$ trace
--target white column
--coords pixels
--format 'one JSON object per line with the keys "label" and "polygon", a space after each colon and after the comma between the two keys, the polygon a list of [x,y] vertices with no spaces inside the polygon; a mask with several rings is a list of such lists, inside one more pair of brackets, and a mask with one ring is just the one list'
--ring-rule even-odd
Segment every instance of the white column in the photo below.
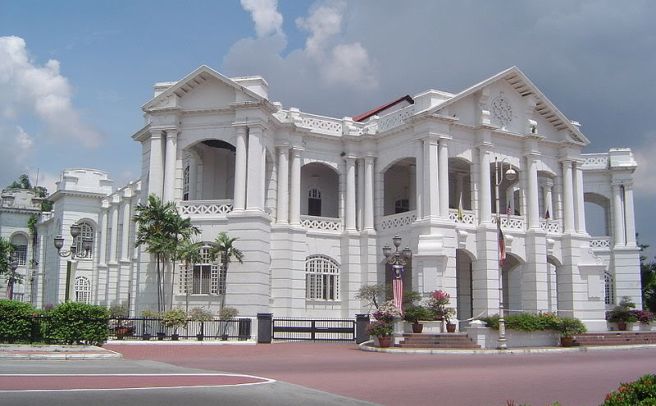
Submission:
{"label": "white column", "polygon": [[288,224],[289,216],[289,146],[282,146],[278,148],[278,170],[277,211],[277,222],[281,224]]}
{"label": "white column", "polygon": [[345,159],[346,167],[346,194],[345,217],[345,226],[346,230],[355,230],[356,193],[355,176],[355,157],[348,157]]}
{"label": "white column", "polygon": [[130,260],[129,251],[130,228],[131,222],[131,207],[130,194],[126,194],[124,199],[123,210],[123,224],[122,235],[121,260],[126,262]]}
{"label": "white column", "polygon": [[624,221],[625,219],[623,213],[624,211],[622,202],[621,189],[619,184],[612,184],[613,202],[613,215],[614,235],[613,235],[615,247],[620,247],[625,245]]}
{"label": "white column", "polygon": [[540,219],[539,210],[538,176],[537,165],[537,158],[533,156],[527,156],[528,172],[528,206],[529,228],[536,229],[540,229],[539,217]]}
{"label": "white column", "polygon": [[490,160],[488,152],[488,147],[482,144],[479,148],[480,176],[479,177],[479,212],[480,223],[489,223],[491,219],[491,189],[490,166]]}
{"label": "white column", "polygon": [[409,165],[408,169],[410,181],[408,186],[409,210],[415,210],[415,214],[416,212],[417,205],[416,198],[416,176],[417,178],[416,169],[416,165]]}
{"label": "white column", "polygon": [[289,219],[291,224],[300,224],[300,203],[301,173],[301,157],[302,149],[293,148],[292,153],[291,173],[290,182],[290,204],[289,202],[290,212]]}
{"label": "white column", "polygon": [[449,194],[448,149],[447,139],[443,138],[439,140],[439,161],[438,159],[439,167],[439,207],[440,216],[444,219],[448,219],[449,213]]}
{"label": "white column", "polygon": [[110,210],[111,222],[112,228],[110,238],[110,250],[109,263],[116,263],[118,250],[117,246],[118,228],[119,202],[112,202]]}
{"label": "white column", "polygon": [[195,156],[195,154],[190,152],[189,155],[189,200],[200,200],[200,198],[197,194],[197,162]]}
{"label": "white column", "polygon": [[624,183],[624,212],[625,216],[626,236],[626,245],[630,247],[636,247],[635,224],[634,210],[633,193],[633,185],[630,183]]}
{"label": "white column", "polygon": [[424,171],[423,148],[423,141],[419,140],[415,142],[415,157],[416,161],[415,182],[415,186],[416,194],[415,198],[416,202],[416,215],[417,219],[422,219],[424,216],[424,198],[425,194],[424,183]]}
{"label": "white column", "polygon": [[107,201],[103,201],[101,211],[102,212],[100,228],[100,241],[98,249],[99,255],[99,265],[106,265],[107,238],[109,227],[108,218],[109,204]]}
{"label": "white column", "polygon": [[364,226],[364,221],[363,217],[364,213],[364,160],[362,159],[358,159],[357,164],[358,177],[357,188],[357,222],[358,230],[363,230]]}
{"label": "white column", "polygon": [[583,177],[583,171],[581,167],[582,163],[576,163],[575,170],[575,179],[574,177],[575,184],[575,188],[576,220],[577,218],[576,225],[577,232],[582,234],[586,233],[585,212],[584,198]]}
{"label": "white column", "polygon": [[148,193],[161,197],[163,189],[163,171],[162,148],[162,130],[151,130],[150,145],[149,168]]}
{"label": "white column", "polygon": [[574,226],[574,200],[573,189],[572,166],[572,162],[568,160],[562,161],[563,169],[563,199],[564,233],[571,233],[575,231]]}
{"label": "white column", "polygon": [[166,134],[165,166],[163,194],[163,202],[174,201],[175,171],[177,151],[177,136],[178,134],[176,129],[167,129]]}
{"label": "white column", "polygon": [[438,140],[434,137],[428,137],[423,140],[424,144],[423,152],[424,156],[424,203],[423,205],[424,217],[434,217],[439,216],[439,174],[438,151]]}
{"label": "white column", "polygon": [[543,200],[544,198],[543,204],[545,213],[541,213],[542,216],[546,215],[547,210],[552,219],[556,217],[553,210],[553,206],[552,189],[554,184],[552,180],[545,177],[543,185]]}
{"label": "white column", "polygon": [[365,157],[365,185],[364,208],[364,230],[374,230],[374,157]]}
{"label": "white column", "polygon": [[[247,153],[247,141],[246,134],[247,128],[243,126],[235,128],[236,134],[235,172],[234,186],[233,209],[235,211],[243,211],[246,206],[246,187]],[[206,174],[205,174],[205,176],[211,176]]]}
{"label": "white column", "polygon": [[265,163],[263,160],[262,129],[259,127],[250,127],[248,133],[248,148],[247,171],[247,185],[246,210],[264,210],[264,186],[265,182],[264,171]]}

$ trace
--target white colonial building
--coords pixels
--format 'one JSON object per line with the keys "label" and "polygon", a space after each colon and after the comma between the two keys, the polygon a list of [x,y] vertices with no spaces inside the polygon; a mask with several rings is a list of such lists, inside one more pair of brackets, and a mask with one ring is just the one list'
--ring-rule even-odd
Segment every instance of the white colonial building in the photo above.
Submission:
{"label": "white colonial building", "polygon": [[[147,125],[132,136],[142,147],[142,179],[116,190],[106,174],[95,170],[66,170],[52,198],[55,210],[41,221],[37,305],[64,301],[66,260],[58,257],[51,240],[60,233],[71,243],[68,228],[76,222],[94,243],[90,258],[75,261],[75,298],[104,305],[126,302],[134,314],[156,305],[155,259],[134,246],[135,225],[132,219],[136,205],[152,193],[174,203],[202,232],[198,239],[210,243],[222,230],[239,239],[236,246],[244,251],[244,264],[233,263],[224,282],[219,265],[206,259],[189,270],[193,283],[189,293],[191,305],[217,308],[226,282],[228,287],[227,303],[246,315],[272,311],[276,316],[351,317],[365,309],[355,295],[361,285],[390,282],[381,249],[398,233],[415,254],[404,276],[406,286],[423,293],[442,288],[450,293],[460,320],[498,312],[500,296],[507,311],[553,311],[582,318],[592,329],[605,329],[604,310],[625,295],[640,303],[639,249],[636,245],[631,175],[637,166],[629,149],[614,149],[602,154],[582,154],[589,142],[576,123],[566,118],[520,70],[513,67],[456,94],[433,90],[402,98],[357,117],[332,118],[308,113],[267,100],[268,83],[260,77],[227,77],[203,65],[179,81],[155,84],[155,97],[143,106]],[[495,203],[495,161],[518,172],[517,180],[500,182],[501,226],[506,239],[507,258],[499,278]],[[593,204],[603,233],[591,236],[587,231],[585,207]],[[183,306],[187,291],[176,279],[173,304]]]}

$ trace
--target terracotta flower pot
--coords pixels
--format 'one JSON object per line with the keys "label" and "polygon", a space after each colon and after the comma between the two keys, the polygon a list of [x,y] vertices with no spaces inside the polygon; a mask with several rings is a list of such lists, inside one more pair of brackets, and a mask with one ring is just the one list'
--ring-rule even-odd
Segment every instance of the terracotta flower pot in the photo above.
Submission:
{"label": "terracotta flower pot", "polygon": [[450,333],[454,333],[456,329],[456,325],[452,323],[447,323],[446,326],[447,332]]}
{"label": "terracotta flower pot", "polygon": [[378,336],[379,347],[382,348],[387,348],[391,346],[391,341],[392,337],[390,336]]}
{"label": "terracotta flower pot", "polygon": [[412,329],[413,333],[422,333],[423,329],[423,324],[419,323],[413,323],[412,325]]}
{"label": "terracotta flower pot", "polygon": [[619,321],[618,323],[617,321],[618,330],[621,331],[626,331],[627,329],[627,323],[623,321]]}
{"label": "terracotta flower pot", "polygon": [[561,347],[572,347],[574,344],[574,337],[570,336],[562,336],[560,337]]}

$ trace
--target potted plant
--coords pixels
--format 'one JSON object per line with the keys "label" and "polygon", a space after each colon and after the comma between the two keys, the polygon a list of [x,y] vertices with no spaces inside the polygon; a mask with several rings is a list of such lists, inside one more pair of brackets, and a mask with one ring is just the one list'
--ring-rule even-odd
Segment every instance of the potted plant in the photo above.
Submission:
{"label": "potted plant", "polygon": [[110,329],[114,330],[117,340],[122,340],[125,336],[129,336],[133,335],[134,327],[131,320],[125,320],[128,316],[129,312],[128,311],[127,305],[123,304],[119,305],[114,305],[110,306],[109,310],[110,316]]}
{"label": "potted plant", "polygon": [[651,331],[650,324],[655,318],[654,313],[648,310],[633,310],[632,312],[636,318],[639,323],[640,321],[640,330]]}
{"label": "potted plant", "polygon": [[569,347],[573,346],[574,342],[574,336],[580,334],[587,332],[585,325],[579,319],[575,318],[565,317],[561,317],[557,323],[557,329],[561,336],[560,339],[562,347]]}
{"label": "potted plant", "polygon": [[627,331],[627,323],[635,323],[638,319],[633,310],[635,307],[635,303],[633,303],[629,297],[625,297],[620,301],[619,305],[615,306],[612,310],[607,312],[606,317],[607,321],[617,323],[618,331]]}
{"label": "potted plant", "polygon": [[[150,329],[150,322],[153,320],[159,319],[160,315],[158,312],[151,310],[147,309],[142,311],[141,316],[142,314],[142,339],[146,341],[150,340],[151,336]],[[148,325],[145,323],[149,322]]]}
{"label": "potted plant", "polygon": [[404,320],[412,324],[413,333],[421,333],[423,330],[423,324],[419,322],[422,320],[431,320],[433,317],[433,313],[426,306],[412,304],[406,307],[403,316]]}
{"label": "potted plant", "polygon": [[455,313],[456,313],[454,308],[445,308],[444,310],[443,317],[446,324],[446,329],[448,333],[454,333],[456,329],[456,324],[454,323],[455,319]]}
{"label": "potted plant", "polygon": [[237,309],[232,307],[224,307],[218,312],[219,319],[222,323],[221,340],[226,341],[228,338],[228,329],[230,324],[230,320],[231,320],[238,316],[239,313]]}
{"label": "potted plant", "polygon": [[367,331],[369,335],[377,337],[380,348],[386,348],[391,346],[391,340],[393,332],[393,326],[392,322],[387,321],[383,320],[376,320],[371,322],[367,328]]}
{"label": "potted plant", "polygon": [[202,341],[204,337],[204,322],[213,320],[213,316],[212,313],[202,308],[195,308],[190,311],[189,316],[191,320],[200,322],[200,329],[197,335],[197,340]]}
{"label": "potted plant", "polygon": [[170,338],[175,341],[179,340],[178,328],[183,327],[187,322],[187,316],[183,309],[172,309],[165,312],[162,318],[162,323],[164,327],[173,329],[173,333]]}

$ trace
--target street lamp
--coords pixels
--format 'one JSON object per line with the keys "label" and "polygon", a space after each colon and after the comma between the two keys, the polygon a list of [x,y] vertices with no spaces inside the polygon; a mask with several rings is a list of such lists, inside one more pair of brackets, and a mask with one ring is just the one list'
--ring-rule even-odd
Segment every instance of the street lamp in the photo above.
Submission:
{"label": "street lamp", "polygon": [[[505,333],[505,326],[503,300],[503,283],[501,257],[501,227],[500,204],[500,198],[499,185],[503,182],[504,178],[510,181],[515,181],[517,174],[505,157],[500,163],[495,156],[495,187],[497,237],[498,259],[499,291],[499,329],[498,348],[502,350],[508,349],[507,348]],[[508,163],[508,168],[505,172],[503,171],[504,163]]]}
{"label": "street lamp", "polygon": [[402,277],[405,265],[412,257],[412,252],[410,248],[406,246],[403,250],[398,250],[401,245],[402,239],[399,235],[395,235],[392,239],[395,250],[393,251],[389,245],[385,245],[382,250],[386,259],[386,263],[392,266],[393,274],[393,290],[394,302],[397,308],[401,311],[402,305],[403,288]]}
{"label": "street lamp", "polygon": [[70,226],[70,233],[73,238],[72,244],[68,251],[62,251],[64,243],[64,239],[62,235],[57,235],[54,239],[54,245],[57,250],[59,256],[63,258],[70,257],[67,261],[66,288],[65,295],[65,301],[69,301],[70,297],[72,278],[73,280],[72,269],[72,262],[77,258],[86,258],[90,256],[92,245],[92,239],[88,237],[82,237],[82,253],[78,252],[77,248],[76,239],[81,235],[81,227],[77,223]]}
{"label": "street lamp", "polygon": [[13,300],[14,288],[15,283],[16,279],[16,271],[18,267],[19,262],[18,257],[15,252],[11,257],[11,261],[9,262],[10,276],[7,282],[8,298],[9,300]]}

